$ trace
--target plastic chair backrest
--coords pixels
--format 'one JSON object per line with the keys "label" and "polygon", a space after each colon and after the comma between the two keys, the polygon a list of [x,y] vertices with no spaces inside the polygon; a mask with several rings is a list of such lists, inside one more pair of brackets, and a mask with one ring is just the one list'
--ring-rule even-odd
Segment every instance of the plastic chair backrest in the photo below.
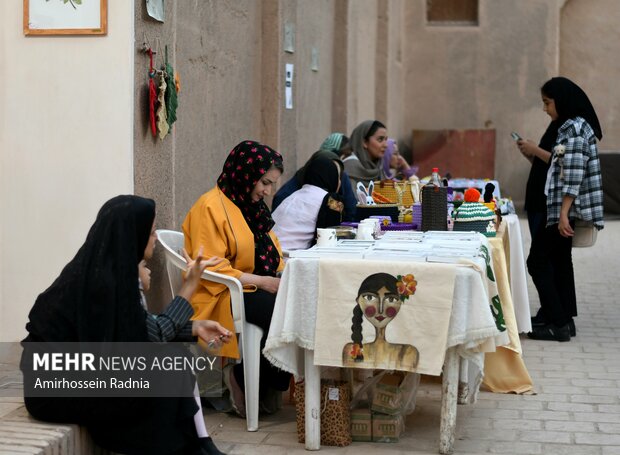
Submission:
{"label": "plastic chair backrest", "polygon": [[[166,267],[171,291],[173,296],[177,293],[183,282],[182,272],[186,271],[187,263],[180,253],[184,246],[184,237],[183,233],[177,231],[160,229],[156,231],[159,241],[165,249],[166,263]],[[243,333],[243,324],[245,320],[243,301],[243,288],[240,282],[235,278],[225,275],[205,270],[202,275],[202,279],[219,283],[229,288],[231,307],[235,329],[237,333]]]}
{"label": "plastic chair backrest", "polygon": [[[229,289],[231,308],[234,322],[235,332],[240,335],[239,346],[240,355],[244,360],[243,365],[245,380],[245,388],[246,422],[248,431],[258,431],[259,401],[260,359],[260,342],[263,335],[262,329],[245,321],[243,290],[241,283],[236,278],[210,271],[203,271],[202,279],[223,284]],[[168,230],[157,230],[158,239],[164,248],[166,259],[166,265],[171,291],[174,296],[180,288],[183,281],[182,273],[186,270],[187,264],[180,253],[184,246],[184,235],[180,232]]]}

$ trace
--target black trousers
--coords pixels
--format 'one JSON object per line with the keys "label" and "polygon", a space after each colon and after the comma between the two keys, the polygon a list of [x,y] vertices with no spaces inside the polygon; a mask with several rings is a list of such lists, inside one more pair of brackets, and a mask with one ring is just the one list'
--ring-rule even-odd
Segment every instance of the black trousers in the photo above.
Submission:
{"label": "black trousers", "polygon": [[[274,307],[276,295],[262,290],[257,290],[256,292],[244,294],[244,302],[245,314],[247,322],[257,325],[263,330],[263,336],[260,343],[260,350],[263,351],[268,334]],[[279,391],[283,391],[287,390],[290,382],[291,374],[280,369],[273,365],[261,354],[260,365],[260,375],[259,394],[261,397],[271,388]],[[244,390],[244,380],[243,363],[235,365],[233,371],[236,380],[239,386]]]}
{"label": "black trousers", "polygon": [[545,320],[562,327],[573,317],[577,316],[576,297],[574,275],[572,259],[572,238],[566,238],[560,235],[557,224],[545,228],[547,214],[538,212],[528,213],[528,219],[532,240],[530,251],[527,261],[528,271],[538,292],[541,305],[542,314]]}

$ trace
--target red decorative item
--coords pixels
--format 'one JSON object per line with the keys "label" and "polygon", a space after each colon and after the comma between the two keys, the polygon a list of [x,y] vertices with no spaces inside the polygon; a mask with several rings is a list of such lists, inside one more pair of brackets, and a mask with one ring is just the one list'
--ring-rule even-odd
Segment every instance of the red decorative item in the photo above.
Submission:
{"label": "red decorative item", "polygon": [[465,202],[479,202],[480,198],[480,193],[477,189],[473,188],[470,188],[466,190],[464,194],[464,198]]}
{"label": "red decorative item", "polygon": [[150,47],[147,51],[150,59],[149,74],[149,122],[152,134],[155,137],[157,134],[155,106],[157,99],[157,94],[156,87],[154,79],[156,74],[153,64],[153,55],[154,53]]}

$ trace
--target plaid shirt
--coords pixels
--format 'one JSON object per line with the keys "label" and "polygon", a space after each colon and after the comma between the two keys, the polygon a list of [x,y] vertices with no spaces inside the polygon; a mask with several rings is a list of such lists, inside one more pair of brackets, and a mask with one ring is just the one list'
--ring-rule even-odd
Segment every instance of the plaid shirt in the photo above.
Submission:
{"label": "plaid shirt", "polygon": [[[593,222],[599,230],[603,228],[603,200],[602,179],[595,134],[589,124],[581,117],[567,120],[559,129],[556,144],[561,144],[565,146],[565,153],[563,159],[554,152],[547,184],[547,226],[559,223],[562,201],[565,195],[571,196],[575,198],[569,212],[569,219],[580,219]],[[561,170],[563,162],[563,178],[561,178]]]}

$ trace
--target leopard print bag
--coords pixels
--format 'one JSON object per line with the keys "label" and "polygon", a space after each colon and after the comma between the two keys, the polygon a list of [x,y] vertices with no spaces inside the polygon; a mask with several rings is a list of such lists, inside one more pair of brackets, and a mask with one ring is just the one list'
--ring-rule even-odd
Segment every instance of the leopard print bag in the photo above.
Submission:
{"label": "leopard print bag", "polygon": [[[321,422],[320,426],[321,442],[322,445],[343,447],[351,444],[352,440],[350,421],[350,389],[348,383],[343,381],[325,380],[321,380]],[[295,385],[295,391],[294,396],[296,407],[296,417],[298,440],[301,443],[305,443],[305,382],[300,382]]]}

